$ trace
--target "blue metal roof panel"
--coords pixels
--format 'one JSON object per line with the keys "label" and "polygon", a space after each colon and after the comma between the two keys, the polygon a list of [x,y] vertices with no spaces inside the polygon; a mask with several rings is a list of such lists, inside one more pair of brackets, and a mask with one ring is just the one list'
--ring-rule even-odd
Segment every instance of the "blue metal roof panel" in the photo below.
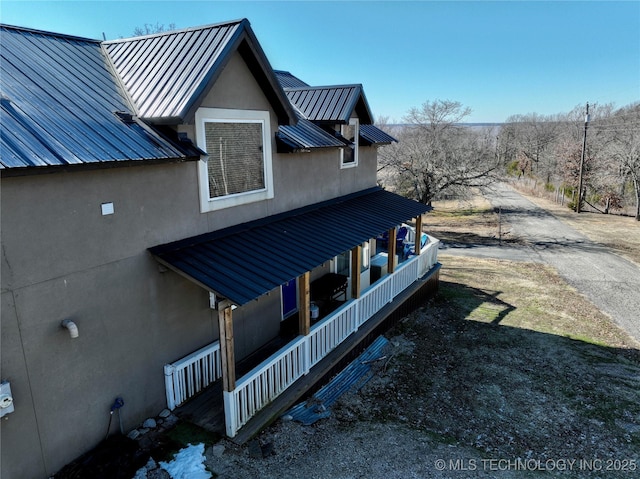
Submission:
{"label": "blue metal roof panel", "polygon": [[361,124],[359,128],[360,137],[368,143],[373,145],[384,144],[389,144],[393,142],[397,142],[397,139],[390,135],[373,125],[367,124]]}
{"label": "blue metal roof panel", "polygon": [[362,94],[362,89],[361,85],[345,85],[343,86],[330,86],[285,88],[285,92],[291,102],[302,114],[307,120],[322,122],[340,122],[347,123],[356,105]]}
{"label": "blue metal roof panel", "polygon": [[318,126],[307,120],[301,118],[296,125],[280,125],[278,134],[279,138],[287,143],[294,149],[308,149],[334,147],[341,147],[345,144]]}
{"label": "blue metal roof panel", "polygon": [[312,269],[326,261],[378,235],[400,223],[406,221],[430,210],[428,206],[378,188],[374,188],[275,216],[149,249],[160,261],[217,294],[239,305],[245,304]]}
{"label": "blue metal roof panel", "polygon": [[177,147],[135,121],[124,122],[114,114],[117,110],[130,113],[130,109],[104,56],[99,42],[90,40],[6,26],[1,26],[0,31],[2,45],[0,71],[2,125],[0,135],[3,148],[0,154],[0,165],[4,168],[59,165],[129,160],[185,158],[183,152]]}
{"label": "blue metal roof panel", "polygon": [[242,30],[243,20],[232,22],[141,37],[103,42],[116,68],[138,109],[139,115],[144,118],[181,118],[206,82],[217,62],[223,58],[227,48],[232,41]]}
{"label": "blue metal roof panel", "polygon": [[293,75],[289,71],[275,70],[274,71],[279,82],[283,88],[309,87],[309,85]]}

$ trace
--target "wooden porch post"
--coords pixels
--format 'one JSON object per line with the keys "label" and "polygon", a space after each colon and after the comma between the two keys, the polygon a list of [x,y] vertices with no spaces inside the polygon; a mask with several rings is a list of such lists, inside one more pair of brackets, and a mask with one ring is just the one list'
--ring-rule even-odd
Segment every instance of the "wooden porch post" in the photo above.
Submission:
{"label": "wooden porch post", "polygon": [[421,246],[422,224],[422,215],[420,215],[416,217],[415,228],[415,255],[419,255],[421,251]]}
{"label": "wooden porch post", "polygon": [[218,306],[218,317],[220,344],[222,370],[223,390],[227,392],[232,392],[235,388],[236,382],[233,327],[231,304],[226,300],[220,302]]}
{"label": "wooden porch post", "polygon": [[306,336],[310,334],[310,272],[307,271],[298,278],[299,309],[298,313],[299,321],[299,334]]}
{"label": "wooden porch post", "polygon": [[396,227],[390,229],[388,233],[388,263],[387,270],[389,274],[393,273],[395,269],[396,244],[396,243]]}
{"label": "wooden porch post", "polygon": [[351,250],[351,294],[352,298],[360,298],[361,282],[361,268],[362,246],[358,245]]}

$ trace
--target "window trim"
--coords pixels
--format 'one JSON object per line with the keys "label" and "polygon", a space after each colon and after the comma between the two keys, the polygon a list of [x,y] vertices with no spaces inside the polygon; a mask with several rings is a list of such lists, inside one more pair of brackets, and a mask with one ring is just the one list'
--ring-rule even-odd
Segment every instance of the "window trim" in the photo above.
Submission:
{"label": "window trim", "polygon": [[196,142],[199,148],[206,152],[206,146],[205,123],[258,123],[262,125],[264,174],[265,187],[262,189],[211,198],[209,190],[209,175],[207,165],[208,157],[203,157],[198,163],[198,172],[200,207],[203,213],[274,198],[270,112],[269,111],[255,110],[241,110],[214,108],[199,108],[196,112],[195,119],[196,125]]}
{"label": "window trim", "polygon": [[353,152],[353,161],[345,163],[344,152],[345,154],[345,148],[350,148],[350,146],[347,146],[340,148],[340,167],[341,169],[357,167],[359,159],[359,118],[350,118],[348,125],[355,127],[353,145],[354,143]]}

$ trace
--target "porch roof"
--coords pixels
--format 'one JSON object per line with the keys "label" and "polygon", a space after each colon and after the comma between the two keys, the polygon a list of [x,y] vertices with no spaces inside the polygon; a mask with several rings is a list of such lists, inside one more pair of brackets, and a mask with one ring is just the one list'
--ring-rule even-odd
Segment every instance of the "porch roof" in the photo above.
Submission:
{"label": "porch roof", "polygon": [[150,252],[163,264],[212,292],[238,305],[243,305],[314,268],[338,255],[403,222],[429,211],[431,207],[376,187],[352,194],[277,215],[231,227],[210,233],[150,248]]}

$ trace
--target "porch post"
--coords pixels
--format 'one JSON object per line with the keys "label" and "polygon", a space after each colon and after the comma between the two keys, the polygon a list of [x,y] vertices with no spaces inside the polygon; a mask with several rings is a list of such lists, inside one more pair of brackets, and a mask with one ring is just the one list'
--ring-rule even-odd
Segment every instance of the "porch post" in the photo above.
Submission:
{"label": "porch post", "polygon": [[387,270],[389,274],[393,273],[395,269],[396,244],[396,243],[396,227],[390,229],[388,233],[388,263]]}
{"label": "porch post", "polygon": [[421,246],[422,224],[422,215],[420,215],[416,217],[415,228],[415,255],[419,255],[421,251]]}
{"label": "porch post", "polygon": [[299,334],[306,336],[310,334],[310,272],[307,271],[298,278],[299,309],[298,313],[299,321]]}
{"label": "porch post", "polygon": [[221,361],[222,367],[223,391],[228,392],[235,390],[236,381],[233,331],[232,312],[231,304],[226,300],[220,302],[218,306],[218,317],[220,344]]}
{"label": "porch post", "polygon": [[351,294],[352,298],[360,298],[361,282],[361,266],[362,246],[358,245],[351,250]]}

